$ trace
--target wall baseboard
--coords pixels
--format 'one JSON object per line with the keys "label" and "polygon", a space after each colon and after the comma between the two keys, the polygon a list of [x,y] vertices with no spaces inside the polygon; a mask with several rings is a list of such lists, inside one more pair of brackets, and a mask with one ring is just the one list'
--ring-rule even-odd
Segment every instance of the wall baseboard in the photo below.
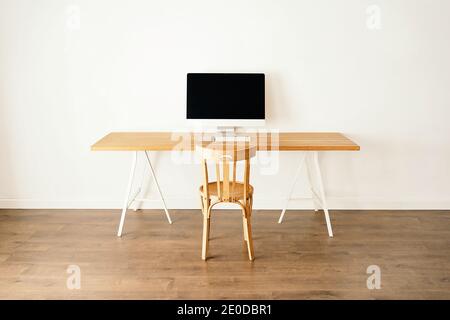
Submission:
{"label": "wall baseboard", "polygon": [[[339,210],[450,210],[450,199],[437,199],[433,201],[417,199],[388,199],[366,198],[339,198],[329,197],[327,200],[330,209]],[[28,199],[0,199],[0,208],[5,209],[120,209],[122,204],[122,200],[50,200]],[[180,198],[166,198],[167,205],[171,209],[200,209],[199,198]],[[280,210],[285,205],[285,199],[281,198],[263,199],[265,198],[255,198],[254,205],[254,209]],[[295,200],[290,200],[289,209],[293,210],[308,209],[314,209],[311,200],[305,199]],[[146,209],[155,209],[162,208],[160,200],[158,200],[142,203],[141,208]],[[217,208],[235,208],[225,205]]]}

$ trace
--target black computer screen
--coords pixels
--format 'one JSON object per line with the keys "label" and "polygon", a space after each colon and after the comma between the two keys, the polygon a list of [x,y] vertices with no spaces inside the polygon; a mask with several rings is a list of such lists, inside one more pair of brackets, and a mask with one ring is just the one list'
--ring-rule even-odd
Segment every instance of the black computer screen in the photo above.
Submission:
{"label": "black computer screen", "polygon": [[265,119],[265,74],[247,73],[249,74],[237,73],[189,73],[187,76],[187,119]]}

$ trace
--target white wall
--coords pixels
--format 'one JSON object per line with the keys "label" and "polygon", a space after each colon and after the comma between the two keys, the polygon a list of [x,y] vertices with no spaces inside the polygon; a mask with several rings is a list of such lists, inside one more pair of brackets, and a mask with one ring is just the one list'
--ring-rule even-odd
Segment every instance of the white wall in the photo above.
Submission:
{"label": "white wall", "polygon": [[[241,72],[261,71],[267,73],[268,91],[268,126],[282,130],[303,131],[342,131],[363,146],[360,153],[327,153],[321,158],[331,207],[339,208],[450,208],[450,18],[450,0],[310,0],[226,0],[119,1],[103,0],[0,0],[0,207],[120,207],[129,170],[130,154],[115,152],[90,152],[90,145],[112,130],[167,130],[183,128],[185,112],[185,77],[187,72]],[[196,165],[174,165],[168,153],[157,158],[156,168],[170,207],[198,207],[197,189],[200,179],[200,168]],[[283,153],[280,158],[281,167],[278,175],[262,176],[256,169],[252,178],[257,191],[255,206],[267,208],[281,206],[299,155],[294,153]],[[381,30],[370,30],[367,25],[366,7],[374,4],[381,8]],[[80,24],[78,29],[75,16],[80,8]]]}

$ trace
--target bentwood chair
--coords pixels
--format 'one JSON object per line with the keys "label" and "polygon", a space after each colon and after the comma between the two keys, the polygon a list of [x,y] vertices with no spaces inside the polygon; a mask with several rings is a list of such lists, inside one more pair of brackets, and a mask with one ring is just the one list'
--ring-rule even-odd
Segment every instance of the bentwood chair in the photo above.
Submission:
{"label": "bentwood chair", "polygon": [[[247,246],[248,254],[250,260],[254,260],[251,220],[253,193],[254,188],[249,184],[250,170],[250,159],[256,155],[256,147],[247,142],[215,142],[206,145],[204,144],[196,146],[197,151],[201,152],[202,160],[203,182],[200,188],[203,218],[202,260],[207,260],[209,242],[211,211],[216,204],[223,203],[233,203],[239,205],[242,211],[244,240]],[[237,169],[237,162],[244,161],[243,177],[241,181],[236,181]],[[215,164],[215,169],[216,181],[209,182],[208,163]],[[230,166],[232,170],[230,179]]]}

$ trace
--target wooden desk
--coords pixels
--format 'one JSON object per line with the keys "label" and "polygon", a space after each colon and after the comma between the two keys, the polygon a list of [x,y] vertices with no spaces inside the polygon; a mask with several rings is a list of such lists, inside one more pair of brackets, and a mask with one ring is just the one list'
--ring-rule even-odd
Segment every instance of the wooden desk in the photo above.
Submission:
{"label": "wooden desk", "polygon": [[[171,151],[175,148],[182,148],[180,150],[193,151],[195,148],[194,140],[202,135],[207,139],[213,135],[210,133],[167,132],[112,132],[107,135],[94,144],[90,149],[94,151]],[[356,151],[361,150],[359,146],[341,133],[315,133],[293,132],[282,132],[278,134],[278,142],[272,140],[277,134],[268,134],[266,137],[264,133],[251,133],[245,134],[258,144],[258,150],[302,151]]]}
{"label": "wooden desk", "polygon": [[[314,205],[316,212],[320,206],[324,212],[329,236],[333,237],[332,229],[326,200],[318,157],[318,151],[356,151],[361,150],[359,146],[341,133],[317,132],[269,132],[245,133],[245,135],[250,137],[250,143],[255,143],[258,151],[308,151],[303,153],[285,203],[278,222],[281,223],[293,193],[294,188],[305,164],[309,184]],[[138,152],[144,152],[146,160],[149,166],[169,223],[172,223],[165,201],[157,180],[149,155],[149,151],[194,151],[196,143],[200,141],[209,141],[214,134],[210,133],[168,132],[111,132],[91,146],[92,151],[133,151],[133,159],[119,226],[118,236],[121,236],[127,208],[135,201],[142,202],[149,199],[137,198],[141,191],[142,186],[131,196],[132,187],[137,160]],[[313,183],[313,175],[317,180]]]}

